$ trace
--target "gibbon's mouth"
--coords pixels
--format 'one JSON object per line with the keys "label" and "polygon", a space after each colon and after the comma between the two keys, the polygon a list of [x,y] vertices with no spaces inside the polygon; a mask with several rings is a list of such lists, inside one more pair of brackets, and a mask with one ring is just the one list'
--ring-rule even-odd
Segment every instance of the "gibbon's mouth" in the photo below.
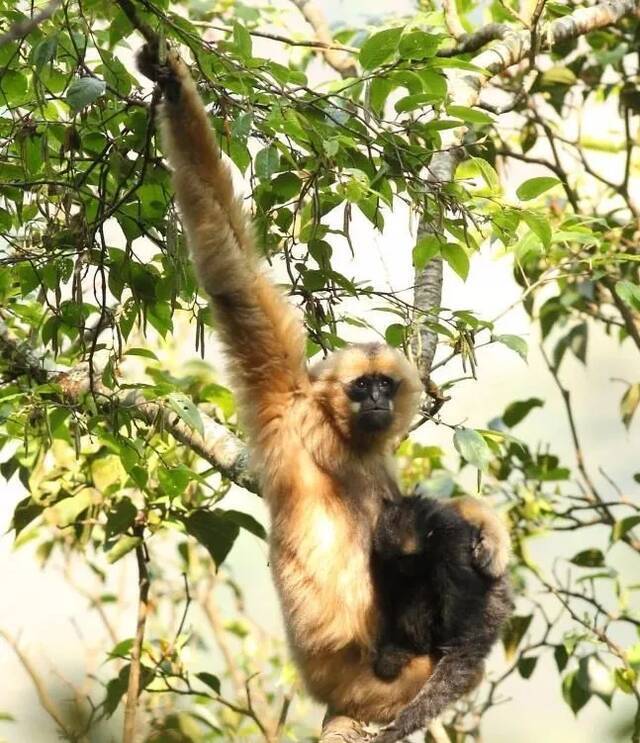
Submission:
{"label": "gibbon's mouth", "polygon": [[376,407],[361,411],[358,417],[358,426],[368,431],[382,431],[389,427],[392,421],[392,413],[388,408]]}

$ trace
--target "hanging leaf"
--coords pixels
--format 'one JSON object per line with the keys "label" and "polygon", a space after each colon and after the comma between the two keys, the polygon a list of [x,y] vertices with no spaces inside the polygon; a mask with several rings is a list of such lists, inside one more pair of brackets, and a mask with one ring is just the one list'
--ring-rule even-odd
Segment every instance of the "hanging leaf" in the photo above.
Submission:
{"label": "hanging leaf", "polygon": [[640,404],[640,383],[630,384],[625,392],[620,403],[620,410],[623,422],[627,430],[630,426],[633,418]]}
{"label": "hanging leaf", "polygon": [[365,70],[372,69],[379,66],[389,59],[397,49],[403,27],[387,29],[374,34],[365,41],[360,51],[359,60]]}
{"label": "hanging leaf", "polygon": [[443,258],[456,273],[464,280],[467,278],[470,266],[469,259],[466,252],[462,246],[454,243],[448,243],[441,246],[440,251]]}
{"label": "hanging leaf", "polygon": [[192,429],[196,431],[203,437],[204,431],[202,419],[196,406],[190,398],[183,394],[179,393],[171,393],[167,398],[167,402],[177,415]]}
{"label": "hanging leaf", "polygon": [[520,200],[525,201],[535,198],[555,186],[561,183],[559,179],[552,177],[535,177],[523,182],[517,189],[516,194]]}
{"label": "hanging leaf", "polygon": [[515,426],[526,417],[531,410],[543,406],[544,402],[540,399],[536,398],[529,398],[528,400],[516,401],[507,406],[502,416],[503,422],[510,428]]}
{"label": "hanging leaf", "polygon": [[504,335],[494,336],[494,340],[506,346],[520,355],[525,362],[527,361],[528,345],[524,339],[518,336],[506,334],[508,335]]}
{"label": "hanging leaf", "polygon": [[488,466],[491,460],[491,452],[488,445],[482,435],[473,429],[465,428],[459,428],[455,431],[453,440],[455,448],[465,461],[481,470],[485,470]]}
{"label": "hanging leaf", "polygon": [[68,88],[66,98],[68,103],[75,112],[79,111],[96,100],[105,93],[106,87],[105,81],[94,77],[84,77],[75,79]]}
{"label": "hanging leaf", "polygon": [[196,538],[208,551],[217,568],[223,563],[235,541],[239,532],[239,526],[232,519],[225,516],[225,512],[220,509],[212,511],[201,509],[195,511],[183,520],[188,533]]}

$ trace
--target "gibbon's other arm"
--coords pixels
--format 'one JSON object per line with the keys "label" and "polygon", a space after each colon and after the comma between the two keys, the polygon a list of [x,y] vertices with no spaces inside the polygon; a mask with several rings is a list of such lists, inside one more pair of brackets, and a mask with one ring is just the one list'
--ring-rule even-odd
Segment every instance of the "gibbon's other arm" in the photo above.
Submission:
{"label": "gibbon's other arm", "polygon": [[221,336],[233,365],[234,383],[246,408],[249,399],[259,427],[274,415],[260,409],[261,405],[297,388],[306,380],[304,330],[293,310],[261,272],[250,221],[239,199],[234,193],[230,171],[221,158],[221,154],[202,102],[188,70],[175,51],[167,50],[165,64],[159,64],[157,50],[146,44],[138,55],[138,66],[142,73],[159,84],[165,94],[161,114],[161,135],[173,173],[173,182],[194,263],[201,283],[211,300]]}

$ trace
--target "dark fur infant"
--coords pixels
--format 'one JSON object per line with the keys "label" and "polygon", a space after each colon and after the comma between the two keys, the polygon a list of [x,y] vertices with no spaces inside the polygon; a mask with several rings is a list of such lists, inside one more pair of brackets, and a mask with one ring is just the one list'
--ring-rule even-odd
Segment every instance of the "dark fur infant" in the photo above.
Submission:
{"label": "dark fur infant", "polygon": [[381,605],[383,620],[373,670],[382,679],[391,680],[399,674],[403,666],[415,655],[435,654],[438,659],[436,676],[446,679],[463,695],[480,680],[484,661],[513,608],[508,578],[491,576],[482,567],[487,564],[479,531],[454,510],[434,500],[413,496],[394,502],[386,502],[377,524],[373,542],[373,571]]}

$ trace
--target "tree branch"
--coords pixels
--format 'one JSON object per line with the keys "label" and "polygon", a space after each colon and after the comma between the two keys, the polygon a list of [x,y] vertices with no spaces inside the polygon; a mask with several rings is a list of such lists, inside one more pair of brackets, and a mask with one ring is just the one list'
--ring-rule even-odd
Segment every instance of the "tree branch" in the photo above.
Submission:
{"label": "tree branch", "polygon": [[61,4],[61,0],[51,0],[42,10],[34,15],[30,18],[15,24],[8,29],[5,33],[0,36],[0,47],[8,43],[19,39],[26,36],[45,20],[52,16]]}
{"label": "tree branch", "polygon": [[63,735],[69,740],[75,740],[74,731],[70,729],[64,720],[60,711],[50,696],[45,685],[28,656],[22,652],[16,639],[15,639],[4,630],[0,628],[0,637],[3,637],[12,649],[34,685],[40,704],[55,723]]}
{"label": "tree branch", "polygon": [[291,0],[312,28],[318,41],[324,46],[318,51],[324,56],[325,62],[344,78],[357,76],[357,66],[354,60],[348,55],[335,49],[332,35],[325,17],[322,11],[313,0]]}
{"label": "tree branch", "polygon": [[[138,568],[138,576],[139,594],[136,633],[132,649],[127,692],[124,715],[123,734],[122,743],[136,743],[136,721],[138,705],[138,700],[141,690],[141,659],[146,620],[149,609],[149,599],[148,599],[150,584],[146,563],[144,545],[142,541],[135,549]],[[135,528],[136,535],[142,538],[143,528],[139,526]]]}
{"label": "tree branch", "polygon": [[[454,53],[459,53],[464,44],[482,46],[490,39],[500,39],[493,46],[477,55],[470,62],[481,70],[477,72],[453,70],[448,73],[450,91],[454,91],[451,103],[468,107],[477,105],[482,89],[490,79],[527,58],[531,49],[531,34],[529,30],[518,31],[506,24],[490,24],[461,41]],[[612,0],[587,8],[580,8],[569,15],[549,23],[539,31],[540,49],[549,49],[557,44],[577,37],[591,31],[611,25],[628,15],[637,14],[640,8],[640,0]],[[434,155],[429,167],[431,178],[443,182],[451,181],[461,154],[460,146],[467,127],[460,128],[443,133],[443,149]],[[427,312],[439,303],[442,283],[442,267],[434,260],[427,263],[422,271],[416,272],[414,305],[422,312]],[[419,331],[420,358],[416,359],[423,381],[428,378],[438,337],[430,330]],[[418,235],[433,232],[433,226],[423,218],[419,224]],[[468,45],[465,51],[475,48]]]}
{"label": "tree branch", "polygon": [[5,361],[9,373],[15,376],[27,375],[39,383],[50,381],[60,388],[59,402],[81,404],[84,394],[94,394],[98,404],[122,409],[151,425],[159,424],[177,440],[194,451],[224,476],[243,488],[254,492],[258,491],[257,481],[248,469],[248,454],[245,444],[227,428],[201,410],[199,412],[203,427],[202,435],[187,425],[168,404],[161,400],[147,400],[141,392],[135,389],[109,390],[98,381],[101,374],[94,370],[94,389],[91,393],[91,377],[88,364],[81,364],[67,371],[48,371],[30,348],[13,334],[5,324],[0,322],[0,357]]}

